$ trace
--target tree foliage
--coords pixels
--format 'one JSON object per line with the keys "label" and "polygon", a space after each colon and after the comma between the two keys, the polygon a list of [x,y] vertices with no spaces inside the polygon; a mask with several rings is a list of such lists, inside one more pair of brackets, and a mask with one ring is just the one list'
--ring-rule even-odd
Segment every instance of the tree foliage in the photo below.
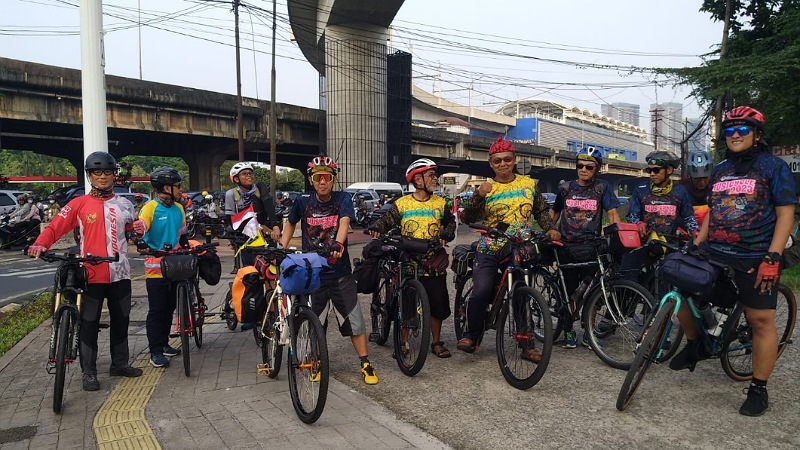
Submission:
{"label": "tree foliage", "polygon": [[[800,101],[800,26],[800,0],[732,0],[733,13],[730,24],[729,38],[725,55],[720,60],[718,51],[713,52],[702,66],[693,68],[661,69],[660,73],[676,77],[677,84],[691,86],[693,95],[702,106],[710,108],[719,96],[725,98],[724,109],[747,104],[760,110],[766,117],[766,135],[771,144],[789,145],[800,144],[800,115],[797,111],[797,106]],[[701,10],[709,13],[714,20],[724,21],[726,0],[704,0]]]}

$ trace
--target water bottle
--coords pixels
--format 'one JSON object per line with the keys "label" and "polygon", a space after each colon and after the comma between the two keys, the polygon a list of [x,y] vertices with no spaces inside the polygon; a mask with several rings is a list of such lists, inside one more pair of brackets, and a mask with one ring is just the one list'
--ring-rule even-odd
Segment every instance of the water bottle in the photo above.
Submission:
{"label": "water bottle", "polygon": [[707,330],[711,330],[717,326],[717,319],[714,313],[711,309],[710,303],[706,303],[698,309],[699,314],[703,321],[705,325]]}
{"label": "water bottle", "polygon": [[715,313],[716,326],[709,330],[709,334],[713,336],[719,336],[722,332],[724,326],[729,316],[727,310],[720,308],[719,307]]}
{"label": "water bottle", "polygon": [[570,305],[569,303],[570,315],[574,312],[578,303],[583,296],[592,280],[592,277],[586,276],[581,282],[570,298]]}

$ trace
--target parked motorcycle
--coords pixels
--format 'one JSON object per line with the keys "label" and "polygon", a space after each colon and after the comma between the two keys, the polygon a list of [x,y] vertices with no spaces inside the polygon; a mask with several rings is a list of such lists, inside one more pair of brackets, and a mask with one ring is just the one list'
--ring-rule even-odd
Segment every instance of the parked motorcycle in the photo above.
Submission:
{"label": "parked motorcycle", "polygon": [[206,243],[210,243],[213,238],[223,236],[225,232],[224,223],[223,219],[219,218],[213,218],[208,215],[204,206],[196,209],[191,209],[187,211],[187,232],[190,239],[194,239],[199,236],[205,237]]}
{"label": "parked motorcycle", "polygon": [[33,241],[38,237],[40,230],[39,226],[40,222],[36,221],[31,222],[29,227],[23,228],[15,227],[15,223],[11,223],[9,214],[5,213],[0,214],[0,249],[7,249],[14,245],[22,245]]}

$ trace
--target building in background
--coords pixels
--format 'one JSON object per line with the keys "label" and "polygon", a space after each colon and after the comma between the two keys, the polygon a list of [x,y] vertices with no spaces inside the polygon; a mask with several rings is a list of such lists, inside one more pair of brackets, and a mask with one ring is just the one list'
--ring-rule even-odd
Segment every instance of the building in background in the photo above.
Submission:
{"label": "building in background", "polygon": [[[690,152],[697,150],[708,150],[709,136],[709,129],[707,121],[698,132],[696,132],[688,141],[687,151]],[[688,133],[692,133],[702,122],[702,118],[686,118],[686,129]]]}
{"label": "building in background", "polygon": [[608,117],[639,127],[640,125],[640,106],[635,104],[617,102],[610,104],[605,104],[601,105],[601,114]]}
{"label": "building in background", "polygon": [[670,103],[650,104],[651,130],[651,134],[654,145],[657,150],[667,150],[675,152],[679,154],[681,150],[680,143],[683,137],[684,130],[683,115],[683,104],[670,102]]}

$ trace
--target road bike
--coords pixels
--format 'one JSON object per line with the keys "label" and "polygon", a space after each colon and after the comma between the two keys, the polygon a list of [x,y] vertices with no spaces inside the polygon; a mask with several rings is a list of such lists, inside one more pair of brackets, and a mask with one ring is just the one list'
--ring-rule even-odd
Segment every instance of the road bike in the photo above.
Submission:
{"label": "road bike", "polygon": [[[495,329],[498,364],[505,379],[510,385],[518,389],[528,389],[536,385],[546,371],[551,356],[553,343],[552,320],[548,303],[537,289],[530,287],[530,273],[541,257],[540,246],[552,245],[550,239],[543,233],[524,228],[515,233],[507,232],[508,224],[500,223],[496,228],[475,224],[468,226],[486,233],[492,238],[505,240],[508,250],[499,267],[499,275],[485,321],[484,330],[475,342],[476,352],[486,330]],[[472,271],[468,271],[469,277],[458,277],[454,310],[454,326],[457,339],[462,339],[467,323],[467,306],[473,288]],[[523,358],[523,354],[534,348],[537,340],[541,342],[540,361],[536,362]],[[535,334],[537,330],[541,331],[540,335]]]}
{"label": "road bike", "polygon": [[59,266],[56,271],[53,292],[53,316],[49,349],[48,360],[46,367],[48,374],[55,374],[53,402],[53,412],[61,413],[64,395],[64,387],[67,365],[78,358],[80,327],[80,310],[82,298],[86,285],[87,276],[84,264],[95,265],[103,263],[119,261],[119,254],[112,257],[100,257],[89,255],[82,257],[73,253],[68,253],[61,255],[51,252],[46,252],[39,255],[42,260],[48,262],[60,262]]}
{"label": "road bike", "polygon": [[[738,303],[734,307],[710,306],[706,303],[701,303],[692,296],[673,287],[661,300],[655,314],[641,334],[635,358],[626,376],[617,398],[616,406],[618,410],[623,411],[628,407],[646,372],[652,363],[659,363],[661,355],[668,350],[667,340],[674,323],[673,318],[679,310],[681,303],[685,301],[699,334],[698,339],[705,348],[705,352],[711,358],[719,358],[723,369],[728,376],[737,381],[749,381],[752,377],[752,329],[744,314],[744,306]],[[792,343],[792,335],[797,314],[797,307],[795,295],[788,287],[779,284],[776,288],[778,292],[778,301],[775,312],[776,325],[778,332],[778,351],[776,359],[780,357],[785,350],[787,345]],[[713,266],[721,273],[716,283],[729,283],[738,295],[739,290],[736,284],[734,270],[729,266],[710,259],[706,252],[696,250],[684,252],[698,259],[706,261]],[[706,308],[711,308],[717,323],[710,324],[700,311]],[[672,251],[681,251],[679,248],[666,243],[659,243]]]}
{"label": "road bike", "polygon": [[379,261],[379,279],[377,287],[373,293],[370,308],[372,331],[369,336],[370,341],[382,346],[387,341],[392,322],[395,324],[393,336],[394,351],[393,355],[402,373],[408,376],[415,376],[422,368],[426,360],[431,337],[430,318],[430,305],[427,293],[419,278],[425,274],[419,259],[432,250],[437,250],[442,247],[437,240],[421,240],[398,235],[399,230],[395,228],[381,237],[383,257]]}
{"label": "road bike", "polygon": [[[287,353],[287,359],[289,390],[294,409],[299,419],[305,423],[311,424],[318,420],[324,409],[327,397],[330,374],[329,358],[325,331],[318,316],[311,309],[311,294],[291,295],[284,292],[281,286],[279,273],[273,290],[267,291],[268,298],[262,320],[253,329],[262,354],[262,363],[257,365],[257,372],[273,379],[277,377],[281,368],[281,360],[285,346]],[[275,248],[256,249],[257,258],[264,258],[266,267],[274,260],[279,267],[280,262],[295,251]],[[328,254],[326,250],[319,254]]]}
{"label": "road bike", "polygon": [[181,342],[181,352],[185,376],[191,376],[191,359],[189,351],[189,338],[193,337],[197,348],[201,348],[203,341],[203,333],[202,329],[206,316],[213,316],[213,312],[209,314],[203,298],[200,294],[197,267],[199,255],[207,251],[214,252],[219,243],[215,243],[199,245],[191,248],[173,248],[166,244],[163,250],[149,250],[148,255],[162,258],[161,268],[163,278],[172,282],[171,289],[174,293],[176,304],[176,322],[173,335],[179,335]]}

